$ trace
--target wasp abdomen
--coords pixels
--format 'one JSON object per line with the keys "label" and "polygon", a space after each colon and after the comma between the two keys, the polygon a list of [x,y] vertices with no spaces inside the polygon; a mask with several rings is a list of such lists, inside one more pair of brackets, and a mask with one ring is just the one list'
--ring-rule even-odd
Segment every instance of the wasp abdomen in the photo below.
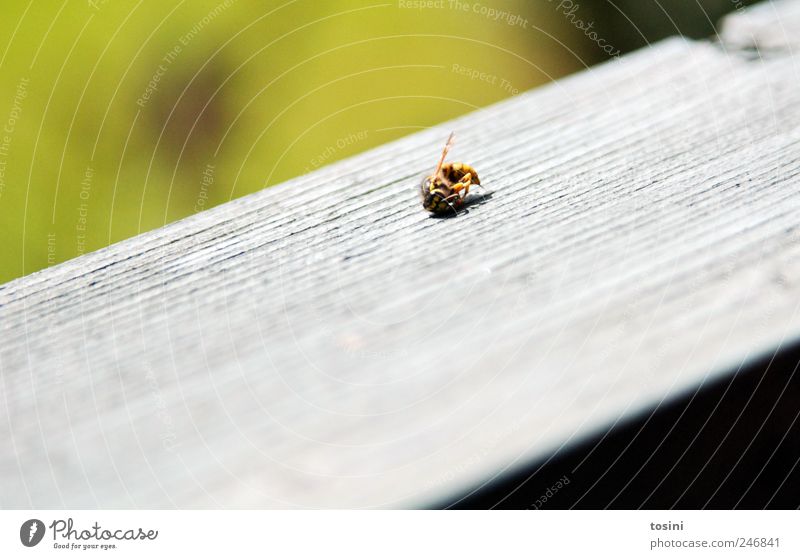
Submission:
{"label": "wasp abdomen", "polygon": [[476,170],[472,166],[462,163],[448,163],[442,166],[442,173],[451,184],[455,184],[461,181],[462,178],[469,173],[471,176],[471,184],[481,184]]}

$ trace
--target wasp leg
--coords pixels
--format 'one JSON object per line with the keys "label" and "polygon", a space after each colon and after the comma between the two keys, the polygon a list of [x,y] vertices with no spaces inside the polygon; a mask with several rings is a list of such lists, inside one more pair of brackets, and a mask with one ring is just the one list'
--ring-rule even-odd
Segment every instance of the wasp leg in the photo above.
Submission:
{"label": "wasp leg", "polygon": [[475,183],[471,186],[474,186],[480,189],[482,193],[481,196],[481,197],[485,198],[486,197],[488,192],[485,187],[477,183]]}
{"label": "wasp leg", "polygon": [[464,193],[462,197],[466,197],[468,195],[471,184],[471,173],[466,173],[460,180],[459,182],[451,186],[451,190],[455,192],[455,193],[459,193],[463,190]]}

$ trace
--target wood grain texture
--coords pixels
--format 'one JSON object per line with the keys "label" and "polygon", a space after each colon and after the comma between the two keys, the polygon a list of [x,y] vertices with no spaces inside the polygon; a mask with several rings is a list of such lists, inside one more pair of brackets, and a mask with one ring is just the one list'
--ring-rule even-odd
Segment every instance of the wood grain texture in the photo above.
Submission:
{"label": "wood grain texture", "polygon": [[[415,507],[428,505],[609,428],[616,422],[698,387],[800,334],[800,93],[796,59],[789,54],[753,62],[711,44],[674,39],[307,175],[0,287],[0,445],[0,507]],[[415,190],[451,129],[458,133],[453,158],[472,163],[493,196],[454,219],[432,219],[422,210]]]}

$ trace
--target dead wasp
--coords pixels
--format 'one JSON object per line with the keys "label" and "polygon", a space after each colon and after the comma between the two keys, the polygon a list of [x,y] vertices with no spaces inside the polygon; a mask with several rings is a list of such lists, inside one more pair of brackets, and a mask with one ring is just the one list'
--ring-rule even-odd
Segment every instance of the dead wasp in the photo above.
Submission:
{"label": "dead wasp", "polygon": [[440,215],[450,212],[456,213],[463,205],[471,185],[480,185],[480,180],[476,171],[472,166],[462,163],[444,163],[444,159],[452,146],[454,133],[451,133],[443,150],[439,161],[434,173],[424,178],[420,187],[420,191],[422,198],[423,208],[436,215]]}

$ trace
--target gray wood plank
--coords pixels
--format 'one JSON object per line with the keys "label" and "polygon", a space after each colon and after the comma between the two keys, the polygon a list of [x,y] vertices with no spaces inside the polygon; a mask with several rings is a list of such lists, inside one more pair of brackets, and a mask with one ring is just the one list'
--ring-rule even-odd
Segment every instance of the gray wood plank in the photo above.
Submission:
{"label": "gray wood plank", "polygon": [[[655,406],[797,336],[800,331],[800,223],[800,87],[792,53],[753,61],[712,44],[674,39],[266,190],[0,287],[0,442],[8,451],[0,455],[0,507],[421,507],[605,429],[619,419]],[[432,219],[421,209],[415,189],[451,129],[458,133],[453,157],[474,164],[493,197],[453,219]]]}

